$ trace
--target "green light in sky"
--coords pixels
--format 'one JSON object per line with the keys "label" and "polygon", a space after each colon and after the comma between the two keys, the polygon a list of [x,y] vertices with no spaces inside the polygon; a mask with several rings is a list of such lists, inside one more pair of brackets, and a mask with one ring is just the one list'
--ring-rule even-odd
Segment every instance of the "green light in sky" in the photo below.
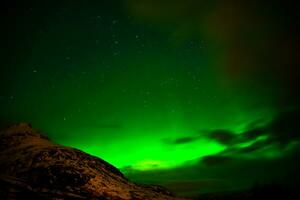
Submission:
{"label": "green light in sky", "polygon": [[253,140],[252,140],[245,142],[240,143],[236,145],[238,148],[242,148],[249,147],[255,143],[257,142],[266,140],[268,137],[267,135],[262,135],[260,136],[259,136]]}
{"label": "green light in sky", "polygon": [[[189,161],[202,164],[203,169],[211,173],[209,178],[214,177],[214,171],[201,162],[205,156],[223,156],[224,152],[234,149],[225,155],[234,158],[246,158],[255,162],[257,158],[267,159],[278,158],[286,153],[283,145],[299,138],[295,136],[296,125],[289,128],[285,115],[276,121],[277,114],[289,107],[296,108],[299,103],[297,83],[299,79],[293,67],[297,68],[299,59],[293,60],[293,44],[298,48],[296,42],[299,34],[284,34],[285,30],[290,30],[295,18],[281,16],[287,11],[270,11],[282,8],[262,3],[235,3],[223,1],[175,1],[170,2],[142,0],[128,1],[62,1],[59,5],[46,1],[31,1],[9,8],[16,11],[16,17],[7,17],[4,25],[8,31],[7,47],[4,53],[1,73],[0,124],[24,121],[32,124],[43,132],[56,143],[77,148],[107,161],[120,169],[128,167],[144,171],[171,169],[184,166]],[[214,130],[222,130],[238,137],[237,142],[228,143],[206,136]],[[238,135],[260,127],[269,130],[253,138],[242,140]],[[262,146],[246,153],[239,151],[261,142]],[[187,138],[186,142],[175,142],[181,138]],[[189,174],[187,179],[193,178],[195,174]],[[283,21],[288,21],[288,26],[282,25]],[[203,172],[197,176],[203,178]],[[220,167],[221,172],[227,171]]]}

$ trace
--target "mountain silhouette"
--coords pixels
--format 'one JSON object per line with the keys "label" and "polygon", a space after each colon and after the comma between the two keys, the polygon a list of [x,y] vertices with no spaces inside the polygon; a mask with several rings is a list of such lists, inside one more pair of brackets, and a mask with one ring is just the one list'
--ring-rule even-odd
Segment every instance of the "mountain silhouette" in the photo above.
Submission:
{"label": "mountain silhouette", "polygon": [[52,142],[45,136],[38,131],[32,128],[30,124],[25,123],[21,123],[8,127],[0,132],[0,199],[70,199],[129,200],[142,200],[147,199],[152,200],[178,200],[183,198],[176,197],[170,192],[162,187],[150,185],[142,185],[131,182],[116,168],[102,159],[95,157],[76,149],[59,145]]}

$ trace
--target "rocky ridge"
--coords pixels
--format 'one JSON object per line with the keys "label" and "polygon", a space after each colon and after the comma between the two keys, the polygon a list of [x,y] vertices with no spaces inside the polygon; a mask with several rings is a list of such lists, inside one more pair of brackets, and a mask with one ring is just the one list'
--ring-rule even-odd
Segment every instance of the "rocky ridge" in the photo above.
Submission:
{"label": "rocky ridge", "polygon": [[183,198],[176,197],[170,192],[159,186],[144,186],[131,182],[116,168],[102,159],[92,156],[76,149],[55,144],[38,131],[34,129],[28,124],[22,123],[8,127],[0,132],[0,199],[22,199],[26,198],[37,199],[72,199],[127,200],[140,200],[145,199],[154,200],[179,200]]}

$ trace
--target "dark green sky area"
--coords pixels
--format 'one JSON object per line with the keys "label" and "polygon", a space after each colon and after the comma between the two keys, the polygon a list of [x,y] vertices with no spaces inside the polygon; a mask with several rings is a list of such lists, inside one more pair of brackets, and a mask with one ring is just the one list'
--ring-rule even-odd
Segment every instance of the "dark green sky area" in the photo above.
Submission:
{"label": "dark green sky area", "polygon": [[102,158],[119,168],[131,179],[138,182],[161,184],[179,193],[190,195],[201,192],[244,189],[251,186],[254,182],[264,184],[278,182],[288,186],[296,184],[299,179],[298,169],[299,141],[299,57],[298,6],[286,1],[275,0],[270,3],[258,1],[213,1],[179,0],[167,1],[151,0],[97,1],[88,0],[34,1],[7,1],[2,8],[2,26],[0,115],[1,126],[22,121],[29,122],[60,144],[71,146]]}

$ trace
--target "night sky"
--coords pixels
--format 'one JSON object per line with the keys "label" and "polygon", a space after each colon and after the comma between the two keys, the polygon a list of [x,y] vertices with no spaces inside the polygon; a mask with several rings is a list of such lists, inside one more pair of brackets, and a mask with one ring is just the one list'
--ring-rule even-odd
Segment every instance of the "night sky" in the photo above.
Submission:
{"label": "night sky", "polygon": [[57,143],[74,147],[101,158],[116,166],[132,180],[143,183],[152,183],[164,185],[176,192],[189,195],[196,193],[243,189],[256,184],[281,183],[285,185],[297,184],[300,176],[297,172],[300,148],[299,71],[299,7],[291,2],[280,0],[269,2],[244,1],[146,0],[105,1],[81,0],[7,1],[2,10],[0,94],[0,114],[1,126],[23,121],[28,122],[46,134]]}

